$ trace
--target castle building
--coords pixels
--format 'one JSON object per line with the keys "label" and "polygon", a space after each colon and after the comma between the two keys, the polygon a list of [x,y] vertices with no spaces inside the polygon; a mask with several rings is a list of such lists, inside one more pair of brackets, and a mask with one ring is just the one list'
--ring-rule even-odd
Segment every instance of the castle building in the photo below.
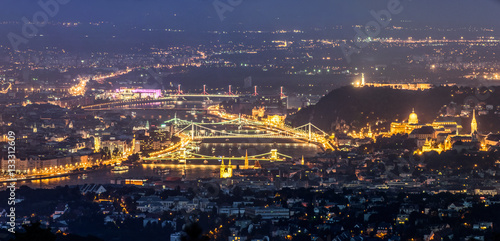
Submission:
{"label": "castle building", "polygon": [[391,131],[390,129],[391,134],[409,134],[415,129],[422,127],[422,125],[419,125],[419,122],[417,114],[413,111],[409,116],[409,117],[407,121],[397,122],[392,122],[391,125]]}
{"label": "castle building", "polygon": [[406,134],[410,135],[415,130],[423,128],[426,129],[431,129],[427,127],[432,127],[436,132],[432,135],[437,135],[441,133],[458,133],[462,128],[462,126],[454,120],[450,119],[440,119],[436,120],[432,123],[423,124],[419,122],[418,116],[413,109],[407,121],[397,122],[392,122],[390,132],[391,135],[398,134]]}
{"label": "castle building", "polygon": [[453,148],[459,151],[463,150],[467,150],[480,149],[481,145],[481,144],[478,139],[478,124],[475,115],[475,110],[473,110],[473,116],[471,122],[471,131],[470,135],[452,135],[448,136],[446,143],[447,144],[446,149],[451,149]]}
{"label": "castle building", "polygon": [[[422,152],[436,151],[440,153],[442,151],[454,149],[458,151],[467,150],[479,150],[481,146],[478,140],[478,124],[475,115],[475,111],[474,109],[471,124],[471,134],[460,135],[459,132],[463,127],[453,120],[443,120],[435,121],[431,124],[427,124],[417,129],[414,129],[408,137],[417,139],[417,144],[421,151]],[[406,124],[405,128],[410,129],[415,126],[409,124],[410,120],[409,119],[408,124],[404,123],[400,125]],[[410,115],[411,118],[416,119],[416,113],[415,116]]]}

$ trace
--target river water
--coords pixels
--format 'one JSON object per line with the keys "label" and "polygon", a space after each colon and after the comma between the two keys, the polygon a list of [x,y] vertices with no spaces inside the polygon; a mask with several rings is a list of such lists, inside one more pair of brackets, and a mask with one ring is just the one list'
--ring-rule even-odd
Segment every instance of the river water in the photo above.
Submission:
{"label": "river water", "polygon": [[[187,179],[195,179],[215,176],[214,171],[218,171],[220,164],[220,160],[207,160],[207,162],[201,161],[188,161],[187,165],[179,163],[166,162],[162,164],[147,164],[131,167],[129,171],[124,173],[113,173],[109,169],[102,169],[87,173],[85,177],[81,175],[74,175],[49,179],[22,181],[18,182],[17,186],[26,185],[33,188],[53,188],[57,186],[92,184],[109,184],[114,180],[131,178],[132,179],[163,179],[167,177],[181,177],[185,169]],[[244,157],[247,151],[249,156],[267,153],[273,149],[277,149],[279,153],[298,159],[302,157],[311,157],[322,151],[317,145],[284,139],[268,139],[254,138],[252,139],[208,139],[198,145],[195,152],[201,155],[223,157]],[[142,110],[114,110],[127,115],[131,114],[138,117],[155,119],[163,122],[175,117],[196,122],[217,122],[222,120],[212,116],[207,116],[202,113],[189,111],[179,111],[160,109],[146,109]],[[202,107],[201,103],[192,102],[179,102],[175,103],[177,107],[189,108],[196,107]],[[170,169],[169,175],[160,175],[155,172],[155,168]],[[236,127],[227,126],[211,126],[210,128],[224,129],[228,130]],[[234,165],[243,165],[244,160],[231,162]],[[250,165],[254,165],[251,160]],[[4,189],[7,184],[3,184]]]}
{"label": "river water", "polygon": [[[167,162],[163,164],[146,164],[130,167],[130,171],[123,173],[111,173],[110,168],[97,170],[86,174],[86,178],[81,175],[75,175],[48,179],[23,181],[19,182],[18,186],[26,185],[32,188],[53,188],[57,186],[92,184],[109,184],[114,180],[131,178],[132,179],[163,179],[167,177],[181,177],[185,169],[187,179],[193,179],[211,177],[215,177],[214,171],[218,171],[221,160],[207,160],[207,162],[199,161],[188,161],[187,165],[180,163]],[[199,144],[199,148],[196,153],[209,156],[223,156],[227,157],[232,156],[239,157],[244,156],[247,151],[249,156],[270,152],[273,149],[277,149],[279,153],[291,156],[295,159],[314,156],[321,151],[316,145],[305,143],[293,142],[290,140],[275,140],[279,142],[262,139],[260,141],[253,139],[248,140],[232,140],[230,144],[227,140],[222,140],[218,143],[203,143]],[[160,175],[155,172],[154,168],[170,169],[170,173],[166,175]],[[232,161],[232,165],[243,165],[244,161]],[[254,164],[251,160],[250,165]],[[238,141],[238,143],[233,143],[234,141]]]}

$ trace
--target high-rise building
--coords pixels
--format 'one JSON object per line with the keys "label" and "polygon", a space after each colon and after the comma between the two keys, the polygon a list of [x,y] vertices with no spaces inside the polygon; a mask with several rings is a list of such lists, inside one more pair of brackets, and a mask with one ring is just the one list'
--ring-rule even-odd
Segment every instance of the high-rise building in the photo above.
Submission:
{"label": "high-rise building", "polygon": [[253,87],[252,86],[252,77],[250,76],[244,79],[244,87],[245,89]]}

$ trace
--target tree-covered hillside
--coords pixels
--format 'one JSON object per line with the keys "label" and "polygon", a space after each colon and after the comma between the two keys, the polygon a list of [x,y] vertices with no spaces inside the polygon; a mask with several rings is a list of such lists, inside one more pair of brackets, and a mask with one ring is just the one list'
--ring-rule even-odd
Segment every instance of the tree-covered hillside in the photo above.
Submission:
{"label": "tree-covered hillside", "polygon": [[[366,127],[368,123],[377,127],[386,126],[388,129],[388,123],[397,120],[406,120],[413,108],[418,115],[420,121],[424,123],[431,122],[437,118],[440,113],[444,113],[447,109],[443,106],[450,106],[450,103],[456,103],[456,114],[460,114],[461,107],[466,104],[484,106],[489,105],[493,105],[496,110],[500,104],[500,88],[492,89],[489,90],[484,88],[479,91],[473,88],[445,87],[438,87],[424,91],[419,91],[399,90],[387,88],[375,88],[371,87],[357,88],[350,86],[347,86],[334,90],[321,99],[316,105],[304,108],[294,115],[287,118],[287,121],[294,126],[298,126],[306,123],[311,122],[320,128],[327,131],[333,131],[340,123],[344,123],[351,128],[357,129],[362,127]],[[493,114],[491,110],[489,116],[478,117],[478,122],[481,123],[481,119],[484,119],[483,127],[489,126],[489,122],[499,121],[498,115]],[[468,126],[469,120],[463,119],[464,131]]]}

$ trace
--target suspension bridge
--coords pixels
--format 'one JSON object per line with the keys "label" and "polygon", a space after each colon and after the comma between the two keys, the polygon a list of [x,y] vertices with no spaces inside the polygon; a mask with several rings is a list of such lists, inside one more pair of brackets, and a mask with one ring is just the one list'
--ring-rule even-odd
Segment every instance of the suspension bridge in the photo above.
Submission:
{"label": "suspension bridge", "polygon": [[[311,123],[310,123],[294,128],[287,126],[278,127],[274,126],[270,126],[260,121],[256,121],[243,118],[240,116],[236,119],[219,122],[193,122],[180,119],[175,116],[174,118],[165,122],[166,123],[174,124],[178,129],[175,134],[183,133],[191,138],[191,140],[218,139],[251,138],[278,139],[298,139],[313,142],[321,139],[325,139],[326,133]],[[234,125],[238,126],[238,130],[230,130],[226,129],[220,130],[206,126],[223,126],[225,125]],[[243,130],[243,126],[252,127],[255,129],[249,130],[250,129]]]}
{"label": "suspension bridge", "polygon": [[[185,93],[181,90],[181,86],[179,84],[177,91],[173,93],[161,95],[155,98],[150,97],[144,98],[138,98],[122,100],[116,100],[107,102],[88,105],[85,105],[80,108],[87,110],[109,110],[115,107],[122,106],[144,105],[164,103],[173,103],[181,98],[196,98],[211,99],[215,98],[219,99],[226,98],[238,98],[243,95],[232,92],[232,87],[233,86],[229,85],[227,92],[221,93],[208,93],[206,89],[206,85],[203,85],[203,92],[199,93]],[[283,91],[283,87],[281,87],[280,93],[281,99],[286,97]],[[257,87],[255,85],[253,96],[258,96]],[[129,108],[135,108],[133,107],[126,107]],[[141,106],[136,108],[142,108]]]}
{"label": "suspension bridge", "polygon": [[292,159],[292,157],[278,152],[277,149],[273,149],[269,152],[250,156],[243,156],[239,157],[231,156],[233,157],[211,156],[198,154],[190,151],[185,148],[180,148],[179,150],[174,152],[162,155],[157,157],[145,158],[142,160],[151,161],[174,161],[185,162],[188,160],[222,160],[220,159],[229,160],[234,160],[257,161],[272,161],[270,162],[278,161],[282,161],[286,159]]}
{"label": "suspension bridge", "polygon": [[[233,119],[229,119],[219,122],[196,122],[180,119],[176,116],[172,119],[165,122],[165,124],[170,124],[176,127],[175,135],[182,134],[189,137],[191,140],[200,141],[207,139],[294,139],[311,142],[319,144],[324,148],[334,150],[333,146],[327,139],[329,135],[311,123],[306,124],[295,128],[287,125],[273,125],[260,121],[243,118],[240,114],[238,117]],[[232,130],[229,128],[217,129],[217,126],[234,126],[238,127]],[[245,127],[249,127],[252,129],[242,129]]]}
{"label": "suspension bridge", "polygon": [[[180,136],[182,140],[178,145],[167,150],[156,153],[151,157],[143,159],[147,161],[176,161],[185,162],[188,160],[205,160],[203,161],[224,159],[231,160],[245,160],[245,164],[249,161],[282,161],[286,159],[292,159],[292,157],[279,153],[277,149],[273,149],[269,152],[251,156],[231,157],[223,157],[202,155],[191,151],[190,144],[193,141],[201,141],[207,139],[229,139],[234,138],[249,139],[259,139],[263,138],[276,139],[294,139],[306,141],[319,145],[325,149],[329,149],[334,150],[333,144],[328,140],[328,134],[310,123],[294,128],[287,125],[272,125],[261,121],[244,118],[240,115],[236,118],[225,118],[226,120],[218,122],[197,122],[184,120],[179,118],[175,115],[172,119],[163,122],[174,126],[174,134]],[[223,126],[222,130],[215,128]],[[242,129],[244,127],[250,128],[252,129]],[[233,131],[229,127],[233,126]]]}

